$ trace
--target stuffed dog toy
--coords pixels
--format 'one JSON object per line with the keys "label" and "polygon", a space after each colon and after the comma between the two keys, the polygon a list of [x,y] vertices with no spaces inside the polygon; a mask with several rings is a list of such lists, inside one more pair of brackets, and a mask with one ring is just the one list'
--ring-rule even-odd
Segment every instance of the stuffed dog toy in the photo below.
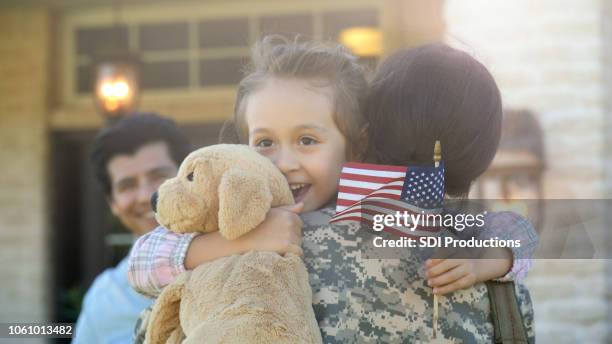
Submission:
{"label": "stuffed dog toy", "polygon": [[[321,343],[321,337],[312,307],[312,295],[305,266],[298,256],[290,254],[283,256],[273,252],[252,252],[221,258],[184,273],[164,289],[153,308],[147,329],[145,343]],[[164,182],[152,200],[158,222],[170,230],[178,233],[219,231],[226,239],[235,239],[248,232],[262,222],[271,207],[293,204],[293,197],[285,178],[269,160],[243,145],[214,145],[194,151],[182,162],[177,176]]]}

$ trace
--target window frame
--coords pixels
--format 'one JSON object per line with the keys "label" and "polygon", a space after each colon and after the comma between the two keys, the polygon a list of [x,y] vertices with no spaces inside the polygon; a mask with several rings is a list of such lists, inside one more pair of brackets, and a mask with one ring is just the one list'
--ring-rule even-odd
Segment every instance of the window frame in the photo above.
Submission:
{"label": "window frame", "polygon": [[[58,106],[53,114],[52,125],[56,127],[90,126],[98,126],[102,121],[77,117],[90,116],[95,117],[92,93],[77,93],[77,65],[88,61],[79,61],[76,51],[75,36],[77,29],[112,25],[116,23],[128,26],[128,49],[137,48],[138,37],[137,28],[143,24],[157,24],[177,22],[188,22],[189,45],[187,54],[189,66],[189,87],[154,89],[142,90],[139,108],[144,111],[151,110],[162,112],[187,112],[213,106],[215,114],[186,114],[185,120],[179,119],[180,122],[197,122],[216,121],[227,118],[231,114],[237,85],[217,86],[199,86],[199,62],[202,58],[211,57],[249,56],[250,47],[203,49],[199,48],[198,33],[200,21],[248,17],[249,29],[249,43],[254,42],[259,35],[260,17],[309,13],[313,15],[314,39],[319,41],[323,35],[323,13],[341,11],[377,10],[379,28],[384,28],[383,13],[384,2],[376,0],[343,0],[331,2],[324,0],[289,2],[274,0],[258,2],[226,0],[206,2],[154,2],[145,4],[136,2],[123,5],[118,19],[111,5],[81,6],[65,9],[60,25],[62,46],[58,66],[61,78]],[[163,51],[140,54],[143,60],[165,59],[179,56],[186,57],[179,53]]]}

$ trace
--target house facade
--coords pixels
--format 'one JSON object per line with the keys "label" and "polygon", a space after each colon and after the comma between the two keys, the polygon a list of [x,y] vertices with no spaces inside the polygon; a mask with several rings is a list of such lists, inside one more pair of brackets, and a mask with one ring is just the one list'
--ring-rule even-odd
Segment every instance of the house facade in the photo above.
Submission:
{"label": "house facade", "polygon": [[[121,46],[138,52],[143,62],[142,96],[138,110],[159,112],[175,119],[199,145],[214,143],[220,124],[231,115],[239,67],[248,57],[250,45],[265,32],[298,32],[318,40],[336,39],[345,28],[365,26],[377,28],[383,36],[379,59],[395,50],[441,40],[470,52],[489,68],[501,87],[505,108],[526,108],[535,113],[545,133],[547,164],[544,180],[544,198],[610,198],[612,190],[612,3],[606,0],[564,1],[409,0],[295,1],[266,0],[144,1],[123,1],[119,10],[110,2],[98,0],[34,1],[8,1],[0,6],[0,156],[4,161],[0,185],[0,322],[71,320],[79,309],[74,303],[98,272],[115,261],[131,238],[122,235],[109,215],[103,197],[90,180],[91,172],[86,161],[88,142],[105,121],[96,111],[91,91],[93,61],[98,42],[109,36]],[[537,260],[527,283],[534,297],[538,342],[571,343],[587,338],[595,342],[607,342],[612,321],[611,262],[604,260]]]}

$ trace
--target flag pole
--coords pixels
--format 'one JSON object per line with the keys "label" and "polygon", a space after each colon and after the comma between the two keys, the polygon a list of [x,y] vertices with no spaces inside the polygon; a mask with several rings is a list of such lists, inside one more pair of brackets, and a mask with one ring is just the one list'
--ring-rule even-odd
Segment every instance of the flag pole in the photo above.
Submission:
{"label": "flag pole", "polygon": [[[433,339],[436,339],[437,335],[437,327],[439,314],[438,307],[439,300],[438,299],[438,295],[434,293],[433,298]],[[439,140],[436,140],[435,142],[433,159],[435,168],[439,167],[441,159],[441,145]]]}
{"label": "flag pole", "polygon": [[441,145],[439,140],[436,140],[435,142],[433,159],[435,164],[435,167],[439,167],[439,166],[441,159]]}

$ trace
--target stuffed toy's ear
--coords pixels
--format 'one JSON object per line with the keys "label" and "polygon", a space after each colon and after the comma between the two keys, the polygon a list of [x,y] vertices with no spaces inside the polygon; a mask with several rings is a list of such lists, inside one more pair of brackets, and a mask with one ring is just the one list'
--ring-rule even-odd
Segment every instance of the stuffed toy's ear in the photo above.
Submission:
{"label": "stuffed toy's ear", "polygon": [[187,272],[178,276],[176,280],[171,284],[165,287],[155,303],[148,322],[145,339],[145,343],[150,344],[160,344],[181,343],[185,336],[181,327],[179,315],[181,298],[186,283],[191,272]]}
{"label": "stuffed toy's ear", "polygon": [[236,169],[230,169],[223,174],[218,190],[219,194],[219,217],[218,222],[221,235],[230,240],[235,239],[248,232],[261,223],[270,209],[273,197],[269,188],[268,182],[265,177],[255,172]]}

